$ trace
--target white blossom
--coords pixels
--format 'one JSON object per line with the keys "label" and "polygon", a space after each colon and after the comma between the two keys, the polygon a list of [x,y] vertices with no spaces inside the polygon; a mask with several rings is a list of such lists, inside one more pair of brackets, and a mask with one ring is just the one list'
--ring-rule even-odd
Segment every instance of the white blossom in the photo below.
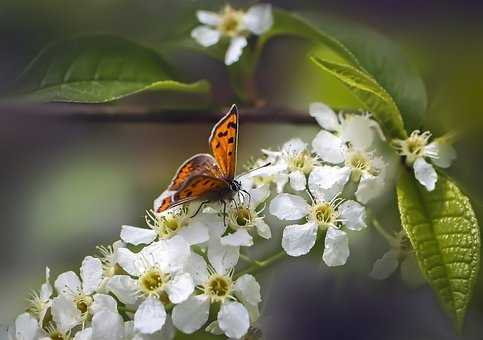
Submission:
{"label": "white blossom", "polygon": [[416,179],[429,191],[433,191],[437,181],[438,175],[432,164],[442,168],[448,168],[456,157],[456,152],[452,146],[444,138],[436,139],[430,143],[431,135],[429,131],[422,132],[418,130],[414,130],[408,138],[404,140],[398,139],[394,140],[393,144],[400,155],[404,157],[407,165],[413,168]]}
{"label": "white blossom", "polygon": [[248,9],[247,11],[237,10],[228,5],[223,8],[219,13],[201,10],[197,12],[197,18],[202,25],[198,26],[191,32],[191,36],[202,46],[207,47],[217,44],[223,38],[229,39],[229,45],[225,57],[225,64],[230,65],[238,61],[241,55],[243,50],[248,44],[247,37],[251,34],[260,35],[268,31],[273,23],[271,4],[256,4]]}
{"label": "white blossom", "polygon": [[53,287],[50,283],[50,269],[46,266],[45,273],[45,282],[41,286],[39,293],[33,291],[29,299],[29,306],[27,309],[28,312],[34,316],[39,320],[39,324],[42,324],[46,314],[48,310],[51,306],[52,302]]}

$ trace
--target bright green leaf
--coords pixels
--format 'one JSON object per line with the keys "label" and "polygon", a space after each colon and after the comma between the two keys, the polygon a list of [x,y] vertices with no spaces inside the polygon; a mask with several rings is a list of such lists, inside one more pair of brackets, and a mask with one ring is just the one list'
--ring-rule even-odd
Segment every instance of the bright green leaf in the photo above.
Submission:
{"label": "bright green leaf", "polygon": [[312,23],[319,29],[334,37],[353,53],[361,67],[368,73],[391,95],[401,112],[406,126],[412,130],[419,128],[427,107],[427,95],[424,83],[419,73],[408,61],[403,50],[396,44],[382,35],[362,25],[350,21],[333,18],[314,13],[302,13],[301,15]]}
{"label": "bright green leaf", "polygon": [[397,185],[398,204],[403,228],[405,229],[414,248],[419,265],[428,282],[432,286],[445,310],[452,316],[458,331],[462,328],[466,311],[472,295],[475,282],[478,273],[480,258],[480,239],[478,223],[468,198],[462,193],[458,187],[443,174],[439,173],[435,191],[429,192],[420,185],[407,170],[403,169]]}
{"label": "bright green leaf", "polygon": [[386,135],[392,138],[405,138],[405,133],[404,126],[398,108],[389,94],[371,77],[366,73],[346,64],[342,64],[329,61],[314,57],[312,59],[316,65],[339,80],[348,87],[351,91],[360,101],[363,108],[372,113],[379,122]]}
{"label": "bright green leaf", "polygon": [[21,97],[28,100],[94,103],[109,102],[130,95],[149,90],[162,90],[206,95],[209,91],[209,84],[205,81],[187,84],[179,81],[159,54],[154,51],[119,37],[101,35],[97,36],[84,36],[60,42],[49,46],[40,53],[30,64],[19,79],[19,92]]}

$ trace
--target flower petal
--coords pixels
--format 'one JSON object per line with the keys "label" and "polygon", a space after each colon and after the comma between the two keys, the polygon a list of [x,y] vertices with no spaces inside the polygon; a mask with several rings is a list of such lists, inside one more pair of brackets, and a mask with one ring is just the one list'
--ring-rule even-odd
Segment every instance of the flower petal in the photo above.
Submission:
{"label": "flower petal", "polygon": [[101,312],[97,313],[93,316],[92,323],[92,335],[93,339],[100,340],[124,340],[124,323],[122,317],[116,312],[106,310],[102,310]]}
{"label": "flower petal", "polygon": [[138,289],[137,280],[134,279],[126,275],[115,275],[109,280],[107,288],[122,302],[126,304],[135,304],[137,300],[137,293]]}
{"label": "flower petal", "polygon": [[155,231],[151,229],[141,228],[125,225],[121,226],[121,232],[120,236],[122,240],[127,243],[135,245],[144,244],[149,244],[154,241],[157,235]]}
{"label": "flower petal", "polygon": [[272,8],[270,4],[258,4],[249,8],[245,14],[243,18],[243,22],[246,28],[253,33],[257,35],[261,35],[270,29],[273,24]]}
{"label": "flower petal", "polygon": [[341,139],[345,142],[350,142],[353,147],[361,149],[366,149],[372,145],[374,138],[374,132],[372,128],[373,123],[370,119],[364,116],[358,115],[352,115],[343,121],[341,133]]}
{"label": "flower petal", "polygon": [[454,148],[451,144],[436,140],[425,147],[425,152],[432,154],[437,156],[432,158],[432,162],[439,167],[444,168],[448,168],[451,164],[457,157],[456,152]]}
{"label": "flower petal", "polygon": [[342,192],[351,175],[351,169],[347,167],[341,167],[325,165],[315,167],[310,174],[308,180],[308,186],[311,193],[320,201],[329,201],[337,195]]}
{"label": "flower petal", "polygon": [[247,310],[241,303],[237,302],[226,302],[221,305],[221,307],[217,317],[218,321],[219,328],[224,331],[224,332],[227,337],[239,339],[246,334],[249,328],[250,324],[249,315]]}
{"label": "flower petal", "polygon": [[265,201],[270,195],[270,189],[269,185],[264,185],[257,187],[258,188],[249,189],[250,199],[251,206],[254,208],[258,207],[259,205]]}
{"label": "flower petal", "polygon": [[166,320],[166,312],[163,304],[157,299],[153,297],[147,297],[143,302],[138,308],[134,316],[134,326],[135,330],[140,332],[144,334],[152,334],[160,330],[163,326]]}
{"label": "flower petal", "polygon": [[192,253],[185,266],[185,271],[190,274],[195,284],[196,285],[200,285],[204,283],[208,280],[209,275],[206,262],[203,257],[193,252]]}
{"label": "flower petal", "polygon": [[73,271],[69,271],[59,275],[54,283],[56,289],[59,294],[63,294],[71,296],[77,292],[81,292],[81,282],[78,276]]}
{"label": "flower petal", "polygon": [[237,263],[239,258],[239,247],[229,246],[222,246],[219,242],[215,240],[209,244],[207,253],[209,261],[217,273],[224,274],[229,270],[234,267]]}
{"label": "flower petal", "polygon": [[300,219],[304,217],[308,214],[310,210],[310,206],[302,197],[291,194],[281,193],[276,196],[271,202],[269,208],[269,212],[273,215],[282,220],[296,220]]}
{"label": "flower petal", "polygon": [[218,30],[210,28],[210,27],[201,25],[193,29],[191,33],[191,37],[196,40],[199,44],[205,47],[208,47],[214,45],[219,41],[221,34]]}
{"label": "flower petal", "polygon": [[207,321],[209,316],[210,300],[206,295],[195,295],[197,296],[192,296],[182,303],[174,306],[172,313],[173,322],[176,328],[187,334],[191,334],[201,328]]}
{"label": "flower petal", "polygon": [[299,170],[292,172],[289,174],[290,184],[293,190],[298,191],[305,190],[306,186],[306,177],[304,173],[300,170]]}
{"label": "flower petal", "polygon": [[345,158],[346,147],[343,142],[340,138],[324,130],[322,130],[317,134],[312,143],[312,146],[315,152],[320,156],[322,160],[334,164],[338,164],[344,162]]}
{"label": "flower petal", "polygon": [[222,20],[221,16],[218,13],[209,11],[199,10],[196,13],[197,19],[198,17],[199,22],[205,25],[216,26],[220,24]]}
{"label": "flower petal", "polygon": [[74,340],[92,340],[93,338],[92,333],[92,329],[93,328],[89,327],[79,331],[75,334]]}
{"label": "flower petal", "polygon": [[259,236],[265,239],[270,239],[272,235],[271,232],[271,230],[269,226],[263,219],[264,218],[257,218],[255,221],[255,225]]}
{"label": "flower petal", "polygon": [[253,239],[246,229],[239,229],[234,232],[222,237],[220,240],[221,244],[225,246],[252,246],[253,244]]}
{"label": "flower petal", "polygon": [[191,253],[189,244],[180,235],[176,235],[170,239],[157,241],[146,247],[141,251],[142,255],[153,260],[155,264],[164,270],[168,270],[171,272],[182,270]]}
{"label": "flower petal", "polygon": [[364,204],[368,203],[369,201],[379,196],[384,192],[385,188],[385,181],[383,176],[375,176],[363,174],[360,179],[358,187],[355,193],[355,197],[356,197],[358,201]]}
{"label": "flower petal", "polygon": [[200,222],[195,220],[190,223],[179,231],[178,234],[180,236],[190,245],[194,245],[199,244],[205,242],[209,240],[209,234],[207,226]]}
{"label": "flower petal", "polygon": [[53,299],[52,306],[52,313],[53,319],[56,325],[59,330],[65,333],[77,325],[81,324],[82,318],[81,312],[77,308],[73,301],[69,299],[63,295],[59,295]]}
{"label": "flower petal", "polygon": [[104,294],[95,294],[94,297],[94,301],[91,307],[93,314],[96,314],[102,311],[106,311],[115,312],[117,313],[117,302],[112,296]]}
{"label": "flower petal", "polygon": [[375,261],[373,265],[372,270],[369,275],[372,279],[383,280],[389,277],[397,268],[399,264],[399,252],[393,249],[392,249],[387,252],[379,259]]}
{"label": "flower petal", "polygon": [[18,316],[15,321],[15,338],[11,340],[17,339],[20,340],[34,340],[38,339],[39,331],[38,321],[28,313],[23,313]]}
{"label": "flower petal", "polygon": [[339,206],[338,210],[345,226],[351,230],[355,230],[359,231],[367,227],[366,222],[365,224],[366,214],[365,207],[359,203],[351,200],[346,200]]}
{"label": "flower petal", "polygon": [[325,241],[325,246],[323,255],[323,259],[325,263],[329,266],[339,266],[345,264],[349,255],[348,240],[347,235],[344,231],[331,227],[329,227],[326,234]]}
{"label": "flower petal", "polygon": [[241,302],[246,303],[253,305],[256,305],[261,302],[260,286],[256,279],[252,275],[248,274],[244,274],[235,281],[234,288],[234,292],[236,296]]}
{"label": "flower petal", "polygon": [[293,138],[283,144],[282,148],[283,152],[284,152],[290,155],[297,155],[301,153],[306,149],[307,145],[302,139],[298,138]]}
{"label": "flower petal", "polygon": [[90,256],[86,256],[83,261],[80,270],[80,274],[82,281],[83,292],[88,295],[90,295],[96,291],[99,287],[103,279],[103,269],[102,262],[97,258]]}
{"label": "flower petal", "polygon": [[337,131],[340,129],[340,125],[338,121],[337,116],[333,110],[328,106],[324,104],[319,102],[314,103],[310,104],[309,111],[310,115],[315,118],[319,125],[324,129],[331,131]]}
{"label": "flower petal", "polygon": [[433,191],[435,187],[437,180],[437,174],[432,165],[426,162],[424,158],[420,157],[414,162],[413,166],[416,179],[429,191]]}
{"label": "flower petal", "polygon": [[167,293],[171,302],[175,304],[178,304],[184,301],[193,293],[194,289],[194,285],[192,277],[189,273],[183,273],[177,275],[171,280],[166,288]]}
{"label": "flower petal", "polygon": [[146,269],[142,266],[139,265],[143,263],[138,260],[138,254],[134,253],[130,250],[126,248],[120,248],[117,252],[117,261],[120,266],[129,274],[133,276],[139,276]]}
{"label": "flower petal", "polygon": [[53,289],[51,284],[50,283],[50,269],[47,267],[46,266],[45,273],[45,277],[46,277],[45,281],[41,286],[40,293],[39,295],[42,300],[42,301],[46,301],[51,297],[53,293]]}
{"label": "flower petal", "polygon": [[288,255],[293,256],[299,256],[307,254],[311,250],[315,243],[317,234],[317,226],[314,222],[309,222],[302,225],[290,225],[285,227],[283,233],[282,243],[282,247]]}
{"label": "flower petal", "polygon": [[233,37],[230,42],[229,46],[226,52],[225,59],[225,63],[226,65],[230,65],[238,61],[242,53],[243,49],[247,44],[247,41],[245,37],[241,36],[236,36],[238,37]]}

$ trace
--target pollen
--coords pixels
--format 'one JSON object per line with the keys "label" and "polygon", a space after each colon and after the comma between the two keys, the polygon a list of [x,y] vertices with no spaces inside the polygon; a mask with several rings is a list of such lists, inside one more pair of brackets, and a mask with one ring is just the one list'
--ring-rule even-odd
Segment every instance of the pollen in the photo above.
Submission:
{"label": "pollen", "polygon": [[315,161],[311,154],[307,151],[303,151],[295,155],[288,155],[288,168],[291,172],[292,171],[300,170],[306,174],[310,173],[310,172],[313,168],[315,164]]}
{"label": "pollen", "polygon": [[219,31],[223,33],[225,36],[232,37],[239,35],[239,34],[242,29],[242,20],[244,13],[241,11],[236,10],[229,6],[226,6],[223,12],[222,17],[222,21],[219,26]]}
{"label": "pollen", "polygon": [[152,267],[146,271],[143,275],[139,277],[138,282],[139,287],[142,293],[147,296],[155,296],[159,298],[165,290],[166,286],[169,281],[170,277],[169,273],[165,273],[161,272],[158,268]]}
{"label": "pollen", "polygon": [[223,302],[229,297],[232,290],[233,284],[231,277],[223,275],[217,274],[213,274],[208,281],[204,286],[204,293],[210,298],[212,302]]}
{"label": "pollen", "polygon": [[406,157],[406,161],[410,164],[414,163],[417,158],[424,156],[425,148],[431,136],[431,132],[427,131],[421,133],[419,130],[414,130],[411,134],[406,140],[398,140],[394,141],[395,146],[399,153],[401,155]]}
{"label": "pollen", "polygon": [[86,318],[89,312],[89,307],[92,305],[93,301],[92,297],[89,296],[82,293],[79,293],[79,294],[75,296],[73,301],[79,311],[80,311]]}
{"label": "pollen", "polygon": [[317,223],[321,227],[327,227],[333,225],[337,222],[338,214],[335,207],[329,202],[322,202],[324,203],[319,203],[313,206],[311,214],[311,219]]}

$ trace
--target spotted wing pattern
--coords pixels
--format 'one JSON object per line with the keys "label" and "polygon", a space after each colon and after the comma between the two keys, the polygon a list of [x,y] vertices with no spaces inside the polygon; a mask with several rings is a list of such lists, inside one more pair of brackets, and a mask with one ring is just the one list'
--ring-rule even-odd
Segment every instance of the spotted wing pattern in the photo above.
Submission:
{"label": "spotted wing pattern", "polygon": [[217,178],[221,178],[223,175],[220,169],[217,164],[216,160],[211,155],[207,154],[197,154],[192,157],[183,163],[179,168],[176,174],[172,180],[168,188],[169,191],[175,191],[180,189],[187,181],[191,177],[197,175],[204,175],[213,177]]}
{"label": "spotted wing pattern", "polygon": [[209,139],[209,142],[212,153],[216,160],[223,174],[225,179],[230,180],[234,178],[236,169],[237,149],[238,123],[238,112],[236,107],[234,104],[230,110],[213,128],[212,133]]}

